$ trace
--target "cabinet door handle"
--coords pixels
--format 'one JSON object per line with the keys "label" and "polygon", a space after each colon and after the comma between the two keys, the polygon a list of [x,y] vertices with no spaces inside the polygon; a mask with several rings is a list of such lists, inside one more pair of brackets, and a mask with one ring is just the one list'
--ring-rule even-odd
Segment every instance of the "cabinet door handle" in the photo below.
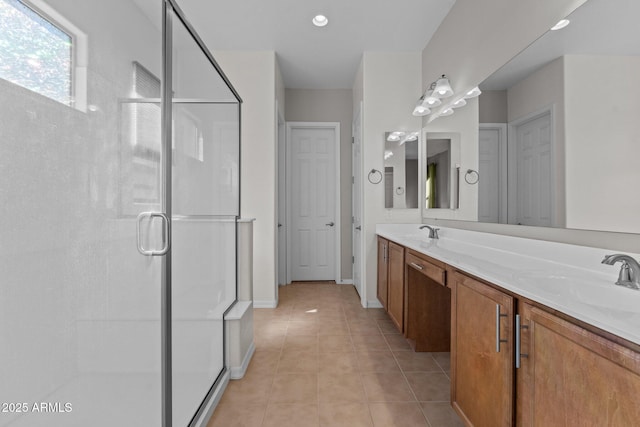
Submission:
{"label": "cabinet door handle", "polygon": [[521,353],[521,329],[528,329],[528,325],[521,325],[520,315],[516,315],[515,318],[516,335],[515,340],[515,366],[518,370],[521,366],[521,357],[527,358],[528,354]]}
{"label": "cabinet door handle", "polygon": [[413,262],[411,262],[410,265],[419,270],[423,270],[424,269],[423,266],[420,265]]}
{"label": "cabinet door handle", "polygon": [[501,317],[508,317],[508,315],[506,314],[501,313],[501,308],[499,304],[496,304],[496,352],[500,353],[500,347],[501,343],[505,343],[509,342],[505,339],[501,339],[500,328],[500,321]]}

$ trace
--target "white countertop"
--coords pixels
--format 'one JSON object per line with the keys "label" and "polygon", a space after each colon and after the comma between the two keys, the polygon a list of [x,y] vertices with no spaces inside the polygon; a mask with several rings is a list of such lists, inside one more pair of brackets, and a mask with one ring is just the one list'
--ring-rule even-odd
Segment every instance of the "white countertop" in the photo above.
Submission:
{"label": "white countertop", "polygon": [[[614,266],[601,264],[603,257],[616,251],[456,229],[441,227],[439,233],[440,239],[428,239],[428,229],[419,230],[420,224],[378,224],[375,231],[378,235],[439,260],[519,295],[538,302],[580,320],[640,345],[640,292],[615,285],[620,267],[619,263]],[[629,254],[637,258],[637,254]]]}

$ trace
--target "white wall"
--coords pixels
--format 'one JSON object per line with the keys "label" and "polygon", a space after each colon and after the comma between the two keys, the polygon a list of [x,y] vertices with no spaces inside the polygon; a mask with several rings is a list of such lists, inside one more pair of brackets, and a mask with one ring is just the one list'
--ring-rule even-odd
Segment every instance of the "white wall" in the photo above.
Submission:
{"label": "white wall", "polygon": [[362,64],[362,95],[360,91],[359,73],[354,84],[354,108],[362,98],[364,111],[363,136],[363,228],[364,249],[363,253],[364,273],[362,279],[364,296],[369,306],[379,306],[376,296],[376,286],[377,250],[375,228],[376,223],[411,222],[420,223],[420,210],[384,209],[384,184],[372,184],[367,179],[368,172],[374,168],[384,172],[384,160],[385,132],[397,130],[416,131],[421,128],[421,119],[411,115],[412,109],[421,93],[421,52],[388,53],[384,52],[364,52]]}
{"label": "white wall", "polygon": [[340,122],[340,191],[341,253],[340,278],[350,280],[352,277],[352,257],[351,196],[352,190],[351,179],[352,173],[351,156],[352,122],[353,118],[352,103],[353,95],[351,89],[286,89],[286,110],[285,117],[287,121],[318,122]]}
{"label": "white wall", "polygon": [[479,107],[479,123],[507,123],[507,94],[506,90],[492,90],[490,91],[483,91],[478,99]]}
{"label": "white wall", "polygon": [[277,231],[276,200],[277,188],[276,161],[277,143],[275,139],[276,126],[275,117],[275,101],[276,97],[282,109],[285,104],[281,80],[277,66],[275,53],[271,51],[215,51],[214,56],[242,98],[241,139],[241,213],[243,217],[256,218],[254,225],[254,306],[275,306],[277,296],[276,241]]}
{"label": "white wall", "polygon": [[539,112],[543,109],[552,108],[552,118],[554,153],[554,168],[556,172],[555,180],[554,199],[555,210],[554,217],[554,223],[559,227],[565,227],[565,95],[564,60],[561,56],[525,78],[507,90],[507,110],[508,122],[513,122]]}
{"label": "white wall", "polygon": [[640,199],[637,195],[638,173],[638,161],[640,154],[640,57],[568,55],[565,60],[566,146],[566,181],[567,227],[640,233],[640,222],[637,217],[640,210]]}

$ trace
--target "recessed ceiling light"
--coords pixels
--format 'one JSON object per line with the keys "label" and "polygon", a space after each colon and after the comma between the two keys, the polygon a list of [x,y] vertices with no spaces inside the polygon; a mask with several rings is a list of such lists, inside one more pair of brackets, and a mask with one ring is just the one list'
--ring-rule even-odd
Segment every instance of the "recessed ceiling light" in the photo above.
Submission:
{"label": "recessed ceiling light", "polygon": [[552,31],[559,30],[569,25],[570,21],[566,19],[561,19],[557,24],[552,27],[551,28]]}
{"label": "recessed ceiling light", "polygon": [[328,20],[326,16],[322,15],[316,15],[312,20],[313,24],[318,27],[323,27],[327,25],[328,24]]}

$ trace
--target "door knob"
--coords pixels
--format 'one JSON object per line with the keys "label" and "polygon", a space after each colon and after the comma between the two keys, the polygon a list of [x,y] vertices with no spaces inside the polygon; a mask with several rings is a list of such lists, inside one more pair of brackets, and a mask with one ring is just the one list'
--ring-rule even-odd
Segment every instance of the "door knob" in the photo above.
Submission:
{"label": "door knob", "polygon": [[357,230],[361,230],[361,226],[356,226],[355,229]]}
{"label": "door knob", "polygon": [[282,225],[283,224],[279,223],[277,224],[278,228],[282,227]]}
{"label": "door knob", "polygon": [[324,225],[332,227],[335,225],[334,222],[331,222]]}

